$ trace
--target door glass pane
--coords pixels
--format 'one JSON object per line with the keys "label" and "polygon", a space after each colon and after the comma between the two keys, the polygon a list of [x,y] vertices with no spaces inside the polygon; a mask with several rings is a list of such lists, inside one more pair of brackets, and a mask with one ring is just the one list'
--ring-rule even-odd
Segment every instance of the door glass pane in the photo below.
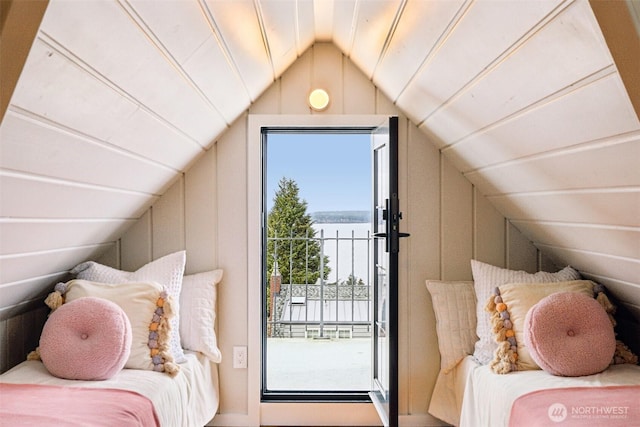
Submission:
{"label": "door glass pane", "polygon": [[389,262],[387,250],[386,228],[388,205],[388,134],[382,131],[372,135],[374,178],[374,203],[375,209],[373,225],[374,229],[374,235],[378,236],[374,242],[374,247],[375,299],[374,315],[375,329],[374,341],[375,345],[374,368],[373,400],[382,416],[386,416],[388,412],[389,372],[389,344],[387,330],[389,317],[388,306],[388,274]]}
{"label": "door glass pane", "polygon": [[264,248],[264,339],[266,351],[264,356],[263,392],[316,392],[369,391],[371,386],[371,314],[373,281],[369,267],[371,259],[371,162],[369,133],[303,131],[268,131],[264,148],[264,207],[265,213]]}
{"label": "door glass pane", "polygon": [[375,275],[374,322],[374,355],[373,386],[370,395],[384,426],[397,426],[397,408],[398,404],[397,387],[397,305],[398,253],[397,249],[398,223],[400,216],[397,211],[397,118],[390,118],[389,125],[378,128],[372,135],[372,143],[374,178],[374,219],[373,224],[375,240],[373,258]]}

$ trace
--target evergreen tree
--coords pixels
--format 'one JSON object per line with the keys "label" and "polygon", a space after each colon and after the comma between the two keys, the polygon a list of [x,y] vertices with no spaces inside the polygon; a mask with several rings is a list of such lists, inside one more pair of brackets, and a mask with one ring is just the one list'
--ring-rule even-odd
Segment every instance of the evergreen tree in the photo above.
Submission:
{"label": "evergreen tree", "polygon": [[[267,234],[269,239],[267,245],[267,271],[269,276],[273,271],[274,261],[277,257],[279,271],[282,277],[282,283],[302,284],[306,283],[313,284],[320,276],[320,242],[311,239],[315,237],[316,233],[312,226],[313,221],[307,211],[307,202],[300,199],[298,185],[294,180],[283,177],[279,182],[274,199],[274,203],[268,215]],[[328,264],[328,257],[324,256],[323,279],[326,279],[330,271]],[[275,236],[280,240],[274,241]]]}

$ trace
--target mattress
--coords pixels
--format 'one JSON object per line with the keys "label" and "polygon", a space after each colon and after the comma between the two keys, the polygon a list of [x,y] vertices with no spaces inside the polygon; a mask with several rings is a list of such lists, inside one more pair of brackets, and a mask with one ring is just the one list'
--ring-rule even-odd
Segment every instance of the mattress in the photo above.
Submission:
{"label": "mattress", "polygon": [[[458,399],[461,403],[460,412],[460,427],[495,426],[508,426],[511,410],[514,403],[518,398],[534,391],[561,388],[627,386],[638,386],[640,382],[640,366],[627,364],[609,366],[607,370],[599,374],[577,377],[564,377],[551,375],[545,371],[539,370],[512,372],[505,375],[500,375],[493,373],[488,365],[483,366],[476,363],[472,357],[468,356],[456,369],[458,375],[465,375],[466,379],[463,391],[458,387],[453,389]],[[458,397],[460,392],[463,393],[462,398]],[[640,405],[640,394],[637,399]]]}
{"label": "mattress", "polygon": [[206,424],[214,417],[219,405],[218,366],[200,353],[185,352],[186,362],[180,364],[182,370],[175,378],[154,371],[124,369],[111,379],[102,381],[88,381],[66,380],[52,376],[40,361],[25,361],[0,376],[0,382],[19,384],[34,384],[127,390],[141,394],[152,402],[161,426],[177,426],[200,427]]}

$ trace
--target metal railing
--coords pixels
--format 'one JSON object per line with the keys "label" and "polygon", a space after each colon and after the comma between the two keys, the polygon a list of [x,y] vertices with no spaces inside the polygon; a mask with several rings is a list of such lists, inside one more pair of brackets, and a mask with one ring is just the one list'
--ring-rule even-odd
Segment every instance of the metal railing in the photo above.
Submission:
{"label": "metal railing", "polygon": [[[270,307],[272,314],[268,322],[268,337],[312,337],[316,338],[370,337],[372,286],[370,264],[372,237],[368,230],[365,237],[356,237],[355,231],[351,230],[350,236],[341,236],[338,229],[334,237],[326,237],[324,229],[320,229],[318,237],[271,237],[267,240],[274,242],[274,252],[282,251],[289,253],[289,277],[281,279],[283,283],[278,294],[271,296]],[[328,255],[331,272],[326,280],[321,273],[316,283],[292,283],[293,250],[294,242],[316,242],[320,245],[318,273],[325,271],[324,260]],[[307,274],[308,262],[306,263],[304,277],[308,278],[312,274]]]}

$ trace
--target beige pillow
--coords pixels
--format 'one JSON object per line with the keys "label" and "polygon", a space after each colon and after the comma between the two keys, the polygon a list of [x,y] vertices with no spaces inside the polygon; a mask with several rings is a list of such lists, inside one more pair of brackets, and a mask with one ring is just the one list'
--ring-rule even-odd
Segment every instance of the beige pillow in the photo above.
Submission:
{"label": "beige pillow", "polygon": [[75,274],[77,279],[87,280],[92,282],[111,283],[140,282],[156,282],[166,288],[174,303],[176,312],[171,321],[172,334],[171,347],[171,352],[176,363],[183,363],[186,359],[181,346],[180,333],[179,299],[186,260],[186,251],[183,250],[161,257],[146,264],[134,272],[129,272],[117,269],[91,261],[85,262],[78,265],[71,270],[71,274]]}
{"label": "beige pillow", "polygon": [[173,363],[174,359],[170,351],[170,320],[174,314],[174,309],[172,301],[164,287],[154,282],[130,282],[122,284],[113,284],[93,282],[75,279],[66,284],[64,293],[65,303],[87,296],[102,298],[113,302],[123,309],[131,323],[132,337],[131,353],[126,363],[125,368],[165,372],[174,376],[179,370],[179,365]]}
{"label": "beige pillow", "polygon": [[541,369],[531,356],[525,344],[524,337],[524,327],[526,315],[530,308],[547,296],[560,292],[572,292],[581,293],[593,298],[594,292],[594,283],[588,280],[575,280],[566,282],[533,284],[527,283],[519,283],[507,284],[499,286],[494,296],[490,296],[486,303],[486,307],[491,316],[494,338],[498,346],[491,364],[492,370],[497,373],[506,373],[516,371]]}
{"label": "beige pillow", "polygon": [[202,352],[214,363],[219,363],[223,360],[217,342],[217,337],[215,328],[216,316],[217,287],[223,276],[223,270],[219,269],[210,271],[184,276],[182,290],[180,296],[180,332],[183,349]]}
{"label": "beige pillow", "polygon": [[477,332],[478,340],[475,345],[474,356],[480,364],[487,364],[493,359],[493,355],[497,346],[492,336],[489,313],[484,310],[485,302],[496,287],[509,283],[543,283],[567,281],[581,279],[579,272],[569,266],[555,273],[539,272],[533,274],[522,271],[508,270],[475,260],[471,260],[475,291],[478,304],[476,309],[477,321]]}
{"label": "beige pillow", "polygon": [[473,353],[474,344],[477,340],[476,331],[476,299],[472,281],[450,281],[426,280],[426,286],[431,295],[433,307],[436,319],[436,328],[441,359],[441,370],[446,374],[457,365],[465,356]]}

